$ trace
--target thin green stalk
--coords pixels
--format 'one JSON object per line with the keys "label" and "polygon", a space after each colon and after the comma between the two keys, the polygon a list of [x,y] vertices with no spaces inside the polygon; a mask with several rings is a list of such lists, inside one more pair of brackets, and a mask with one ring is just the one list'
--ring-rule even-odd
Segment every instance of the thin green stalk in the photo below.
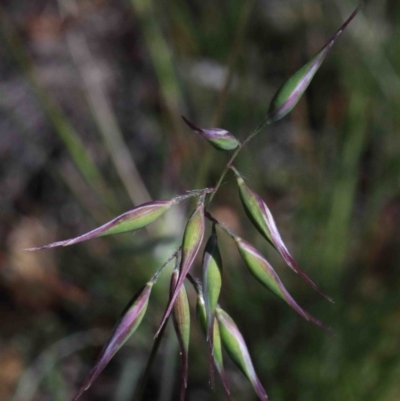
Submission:
{"label": "thin green stalk", "polygon": [[[255,0],[245,1],[240,14],[241,17],[238,24],[237,34],[234,41],[234,44],[228,59],[228,72],[223,87],[219,93],[215,110],[212,120],[212,126],[218,126],[220,123],[224,114],[228,97],[229,89],[231,85],[236,66],[244,41],[247,26]],[[213,159],[213,155],[212,150],[208,149],[201,165],[201,167],[195,181],[197,187],[202,185],[209,170]]]}
{"label": "thin green stalk", "polygon": [[261,132],[264,128],[270,124],[271,123],[267,120],[266,120],[255,129],[242,143],[235,151],[226,165],[218,180],[213,192],[212,193],[206,205],[208,207],[212,201],[214,197],[221,185],[231,165],[235,160],[245,145],[252,139]]}
{"label": "thin green stalk", "polygon": [[177,258],[180,260],[180,257],[181,247],[179,247],[164,263],[155,273],[151,279],[150,282],[151,280],[154,284],[156,282],[159,276],[167,265],[173,260]]}
{"label": "thin green stalk", "polygon": [[187,143],[183,134],[183,127],[179,116],[182,109],[183,100],[175,67],[173,62],[174,58],[168,42],[165,37],[156,10],[161,10],[159,3],[155,4],[154,0],[130,0],[131,5],[138,18],[140,30],[155,72],[161,94],[162,106],[166,121],[171,127],[170,131],[175,135],[176,143],[184,143],[186,147],[192,145]]}
{"label": "thin green stalk", "polygon": [[228,73],[224,85],[219,93],[215,110],[212,122],[212,126],[218,125],[224,114],[227,102],[229,90],[232,83],[236,65],[243,45],[247,26],[250,19],[251,12],[255,4],[255,0],[244,1],[240,14],[240,20],[239,20],[233,47],[228,58]]}

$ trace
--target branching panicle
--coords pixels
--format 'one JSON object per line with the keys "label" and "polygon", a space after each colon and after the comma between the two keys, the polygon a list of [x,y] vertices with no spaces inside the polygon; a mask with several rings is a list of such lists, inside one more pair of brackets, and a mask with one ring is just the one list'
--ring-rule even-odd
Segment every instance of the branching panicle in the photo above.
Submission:
{"label": "branching panicle", "polygon": [[[139,326],[146,312],[152,288],[161,273],[170,262],[175,260],[175,268],[171,275],[170,298],[156,336],[163,334],[169,316],[173,312],[175,330],[179,341],[182,367],[181,401],[184,401],[187,385],[189,340],[191,323],[189,301],[184,284],[187,278],[196,290],[198,316],[207,341],[211,367],[217,371],[223,385],[226,397],[231,399],[223,363],[221,343],[253,387],[260,401],[268,401],[267,394],[257,375],[244,339],[233,319],[218,305],[222,284],[222,258],[218,246],[216,226],[220,228],[232,238],[247,268],[254,277],[305,319],[328,331],[332,330],[305,311],[296,303],[283,284],[274,269],[259,251],[231,230],[227,225],[213,217],[208,210],[227,173],[232,170],[236,178],[240,198],[247,215],[257,230],[276,250],[287,265],[309,284],[312,288],[331,301],[296,263],[283,241],[271,212],[260,196],[251,190],[233,164],[243,148],[269,125],[285,116],[294,108],[340,35],[359,11],[359,6],[336,33],[316,55],[285,82],[273,97],[265,120],[241,142],[223,128],[200,128],[182,116],[186,125],[220,151],[234,151],[213,188],[196,189],[169,199],[144,203],[89,232],[74,238],[28,249],[30,251],[71,245],[98,237],[138,230],[154,222],[172,207],[192,198],[197,198],[197,203],[187,221],[180,246],[157,271],[129,303],[116,325],[110,339],[101,352],[95,365],[74,397],[75,401],[87,390],[119,349]],[[203,254],[202,281],[190,274],[202,245],[207,221],[211,222],[211,233]],[[147,375],[161,339],[157,339],[155,347],[146,370]]]}

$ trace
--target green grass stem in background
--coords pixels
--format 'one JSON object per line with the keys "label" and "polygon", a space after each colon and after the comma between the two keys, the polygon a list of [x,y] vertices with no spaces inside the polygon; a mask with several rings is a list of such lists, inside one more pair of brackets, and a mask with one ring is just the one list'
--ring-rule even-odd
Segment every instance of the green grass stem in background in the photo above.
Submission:
{"label": "green grass stem in background", "polygon": [[54,127],[56,132],[79,170],[89,184],[114,213],[119,209],[118,201],[115,197],[108,189],[104,179],[101,173],[92,159],[79,136],[72,126],[69,120],[47,92],[40,84],[36,73],[30,61],[23,48],[22,44],[17,36],[13,31],[3,9],[0,7],[1,34],[19,67],[28,78],[38,98]]}

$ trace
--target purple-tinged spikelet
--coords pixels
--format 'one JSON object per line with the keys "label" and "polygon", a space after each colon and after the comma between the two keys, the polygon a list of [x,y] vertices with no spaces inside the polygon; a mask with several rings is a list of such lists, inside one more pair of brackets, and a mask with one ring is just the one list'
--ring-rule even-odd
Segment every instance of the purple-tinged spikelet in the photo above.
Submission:
{"label": "purple-tinged spikelet", "polygon": [[261,197],[249,188],[238,171],[232,166],[231,167],[236,176],[241,200],[246,213],[249,218],[258,230],[264,237],[281,255],[289,267],[294,271],[299,274],[302,279],[321,295],[331,302],[334,301],[322,291],[318,287],[298,265],[286,247],[280,235],[273,217],[269,209]]}
{"label": "purple-tinged spikelet", "polygon": [[169,303],[165,312],[159,328],[156,334],[156,338],[165,323],[171,312],[177,297],[187,275],[197,255],[203,240],[205,227],[204,208],[204,194],[199,199],[196,208],[189,219],[185,228],[182,245],[182,255],[180,269],[180,275],[173,294],[171,295]]}
{"label": "purple-tinged spikelet", "polygon": [[212,342],[212,336],[211,336],[215,313],[216,308],[221,289],[222,281],[222,260],[218,246],[217,233],[216,235],[215,225],[213,225],[212,232],[204,250],[202,269],[202,277],[203,293],[205,304],[207,320],[207,340]]}
{"label": "purple-tinged spikelet", "polygon": [[350,16],[333,36],[319,52],[284,83],[274,96],[270,105],[267,117],[267,121],[270,123],[281,119],[289,113],[296,105],[311,82],[315,74],[323,62],[332,47],[338,38],[356,15],[362,6],[361,4]]}
{"label": "purple-tinged spikelet", "polygon": [[139,326],[147,309],[148,303],[152,288],[154,284],[154,280],[150,280],[133,298],[129,303],[123,312],[121,317],[115,327],[110,339],[103,348],[94,366],[76,394],[72,400],[75,401],[88,389],[103,370],[116,353],[129,338]]}
{"label": "purple-tinged spikelet", "polygon": [[50,244],[38,247],[26,249],[28,251],[33,251],[61,246],[68,246],[94,238],[104,236],[137,230],[146,226],[153,222],[166,212],[170,207],[178,202],[180,198],[174,198],[170,200],[161,200],[149,202],[141,205],[117,217],[100,227],[78,237],[62,241],[55,242]]}
{"label": "purple-tinged spikelet", "polygon": [[252,274],[265,286],[276,295],[283,300],[302,317],[325,330],[331,332],[332,330],[317,319],[301,308],[291,296],[286,289],[275,271],[262,254],[251,245],[238,236],[233,236],[239,251],[246,265]]}
{"label": "purple-tinged spikelet", "polygon": [[[230,401],[231,399],[230,392],[226,377],[225,369],[224,369],[222,352],[220,331],[218,323],[215,316],[213,324],[212,340],[208,342],[208,345],[211,345],[210,352],[210,357],[219,376],[225,392],[226,398]],[[195,289],[197,294],[197,316],[203,330],[206,335],[208,335],[207,326],[207,320],[205,302],[201,289],[199,285],[195,285]]]}
{"label": "purple-tinged spikelet", "polygon": [[215,147],[218,150],[232,150],[238,147],[240,143],[231,133],[226,130],[219,128],[213,128],[205,129],[197,127],[183,116],[182,117],[183,121],[195,132],[209,141],[211,145]]}
{"label": "purple-tinged spikelet", "polygon": [[[179,344],[182,367],[181,401],[185,401],[185,395],[187,386],[188,366],[188,357],[190,334],[190,313],[189,302],[184,284],[180,289],[173,308],[173,318],[175,331],[177,335]],[[172,274],[170,292],[172,297],[179,278],[179,270],[175,269]]]}
{"label": "purple-tinged spikelet", "polygon": [[260,400],[264,401],[268,401],[268,397],[255,371],[250,355],[243,337],[234,321],[225,311],[218,307],[216,311],[216,314],[219,325],[221,335],[222,343],[231,358],[251,383]]}

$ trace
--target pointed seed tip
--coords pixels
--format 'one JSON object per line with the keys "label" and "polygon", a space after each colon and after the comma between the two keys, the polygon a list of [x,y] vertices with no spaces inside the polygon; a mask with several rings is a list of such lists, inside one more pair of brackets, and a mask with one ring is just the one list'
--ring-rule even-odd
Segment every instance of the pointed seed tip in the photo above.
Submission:
{"label": "pointed seed tip", "polygon": [[195,131],[199,132],[203,130],[201,129],[200,128],[196,126],[184,116],[182,115],[181,117],[188,127]]}
{"label": "pointed seed tip", "polygon": [[154,339],[158,339],[157,338],[161,332],[162,330],[164,325],[166,324],[165,319],[163,319],[157,331],[154,336]]}
{"label": "pointed seed tip", "polygon": [[327,325],[326,325],[320,321],[319,320],[320,326],[320,327],[324,329],[327,333],[334,335],[334,329],[331,327]]}
{"label": "pointed seed tip", "polygon": [[72,399],[72,401],[76,401],[80,398],[84,391],[86,391],[86,389],[82,389],[82,388],[78,390],[78,391]]}

